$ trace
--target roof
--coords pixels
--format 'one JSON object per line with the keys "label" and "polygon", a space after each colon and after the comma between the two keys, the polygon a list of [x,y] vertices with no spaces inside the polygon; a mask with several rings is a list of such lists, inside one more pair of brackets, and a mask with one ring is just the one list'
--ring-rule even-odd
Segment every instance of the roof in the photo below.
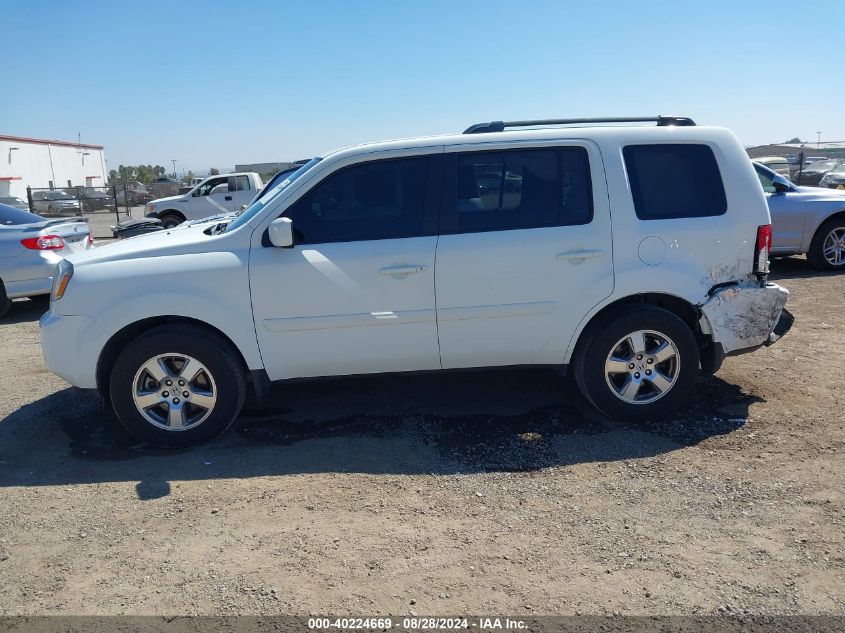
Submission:
{"label": "roof", "polygon": [[724,128],[705,126],[654,126],[632,125],[585,125],[581,126],[553,127],[538,129],[522,129],[466,134],[461,133],[390,140],[361,144],[343,148],[324,154],[324,157],[341,158],[347,155],[357,155],[388,150],[413,149],[443,146],[451,147],[464,145],[471,146],[477,150],[488,144],[492,147],[499,143],[518,141],[592,140],[598,142],[607,141],[611,143],[626,142],[632,143],[674,139],[711,140],[733,134]]}
{"label": "roof", "polygon": [[99,145],[89,144],[67,141],[14,136],[0,135],[0,141],[6,141],[45,145],[51,145],[71,147],[102,150],[105,146]]}
{"label": "roof", "polygon": [[761,157],[757,157],[752,160],[762,163],[769,162],[787,162],[787,158],[782,156],[763,156]]}

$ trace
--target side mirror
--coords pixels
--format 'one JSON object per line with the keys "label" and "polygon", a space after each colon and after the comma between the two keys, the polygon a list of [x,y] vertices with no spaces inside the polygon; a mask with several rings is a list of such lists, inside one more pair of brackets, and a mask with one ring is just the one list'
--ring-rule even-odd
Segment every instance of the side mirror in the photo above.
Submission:
{"label": "side mirror", "polygon": [[191,197],[199,197],[200,195],[199,191],[198,189],[194,189],[191,195],[193,196]]}
{"label": "side mirror", "polygon": [[786,178],[782,176],[779,176],[772,179],[772,184],[775,190],[775,194],[783,194],[793,190],[792,186]]}
{"label": "side mirror", "polygon": [[282,217],[272,221],[268,229],[270,242],[276,247],[283,248],[291,248],[294,243],[292,224],[291,218]]}

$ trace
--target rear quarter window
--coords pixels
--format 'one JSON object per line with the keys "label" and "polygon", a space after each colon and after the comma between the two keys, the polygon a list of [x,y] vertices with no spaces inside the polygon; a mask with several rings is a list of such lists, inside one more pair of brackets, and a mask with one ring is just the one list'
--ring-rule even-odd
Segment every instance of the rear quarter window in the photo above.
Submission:
{"label": "rear quarter window", "polygon": [[727,210],[727,201],[724,186],[714,153],[709,146],[701,144],[649,144],[645,145],[629,145],[623,148],[623,154],[636,214],[640,220],[650,220],[705,217],[723,215]]}

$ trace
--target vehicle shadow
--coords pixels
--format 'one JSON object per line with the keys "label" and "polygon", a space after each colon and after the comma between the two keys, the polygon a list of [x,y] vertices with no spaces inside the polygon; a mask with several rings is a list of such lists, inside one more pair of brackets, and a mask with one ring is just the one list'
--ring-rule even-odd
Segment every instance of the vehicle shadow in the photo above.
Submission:
{"label": "vehicle shadow", "polygon": [[824,271],[813,268],[804,256],[792,256],[788,257],[773,258],[770,263],[770,273],[769,277],[771,281],[824,277],[841,275],[843,271]]}
{"label": "vehicle shadow", "polygon": [[330,472],[382,474],[448,474],[499,471],[523,471],[581,463],[634,459],[667,453],[718,435],[730,433],[746,424],[749,405],[760,400],[715,377],[699,381],[688,408],[673,416],[641,424],[625,424],[602,417],[585,403],[572,383],[547,370],[513,369],[410,376],[355,377],[294,383],[273,390],[271,408],[244,412],[229,431],[208,445],[182,450],[158,449],[133,441],[94,395],[68,388],[25,406],[0,421],[0,486],[31,486],[136,481],[141,500],[168,495],[171,481]]}
{"label": "vehicle shadow", "polygon": [[38,321],[41,317],[49,308],[49,298],[40,296],[33,298],[13,301],[10,310],[4,317],[0,318],[0,325]]}

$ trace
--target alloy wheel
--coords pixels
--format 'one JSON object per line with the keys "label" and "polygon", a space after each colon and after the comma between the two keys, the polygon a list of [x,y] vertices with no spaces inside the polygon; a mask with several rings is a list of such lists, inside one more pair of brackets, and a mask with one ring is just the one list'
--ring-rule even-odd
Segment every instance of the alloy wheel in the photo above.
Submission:
{"label": "alloy wheel", "polygon": [[217,399],[217,388],[212,374],[205,365],[193,357],[177,353],[159,354],[143,363],[136,373],[132,385],[133,400],[138,412],[150,423],[157,427],[170,431],[182,431],[196,427],[207,419],[214,409]]}
{"label": "alloy wheel", "polygon": [[824,257],[828,264],[838,267],[845,265],[845,227],[836,227],[828,233],[823,243],[822,252]]}
{"label": "alloy wheel", "polygon": [[607,384],[616,397],[629,404],[649,404],[665,396],[677,382],[680,368],[680,354],[674,342],[667,336],[659,332],[648,330],[638,330],[627,335],[618,341],[610,351],[605,362],[605,376]]}

